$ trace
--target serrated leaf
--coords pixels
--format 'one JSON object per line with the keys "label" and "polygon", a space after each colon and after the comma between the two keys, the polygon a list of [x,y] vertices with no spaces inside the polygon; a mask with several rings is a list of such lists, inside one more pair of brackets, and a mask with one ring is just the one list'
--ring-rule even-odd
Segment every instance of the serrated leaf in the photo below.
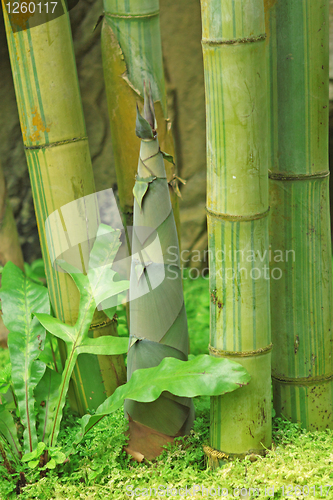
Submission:
{"label": "serrated leaf", "polygon": [[153,182],[156,178],[157,177],[152,176],[148,176],[150,177],[144,178],[137,177],[136,180],[133,190],[133,194],[141,210],[142,206],[142,201],[148,190],[149,184]]}
{"label": "serrated leaf", "polygon": [[137,106],[136,127],[136,134],[139,138],[144,139],[153,139],[154,135],[151,127],[147,120],[143,118],[139,111],[138,106]]}
{"label": "serrated leaf", "polygon": [[42,377],[45,370],[45,364],[37,360],[45,338],[45,329],[33,315],[34,312],[49,313],[50,307],[47,289],[41,285],[32,282],[25,276],[21,270],[9,261],[4,268],[2,276],[2,286],[0,292],[3,310],[3,322],[9,330],[8,341],[12,370],[12,381],[18,404],[21,421],[24,427],[24,452],[32,451],[37,445],[36,422],[34,406],[33,390]]}
{"label": "serrated leaf", "polygon": [[129,399],[141,402],[154,402],[164,390],[180,397],[193,397],[201,395],[216,396],[233,391],[244,385],[248,384],[250,380],[250,375],[239,363],[223,358],[217,358],[203,354],[189,361],[182,361],[175,358],[167,357],[156,367],[136,370],[129,381],[124,385],[117,388],[113,395],[108,398],[103,404],[98,407],[94,415],[85,415],[81,420],[81,431],[77,434],[74,443],[78,444],[86,432],[105,416],[121,407],[125,399]]}

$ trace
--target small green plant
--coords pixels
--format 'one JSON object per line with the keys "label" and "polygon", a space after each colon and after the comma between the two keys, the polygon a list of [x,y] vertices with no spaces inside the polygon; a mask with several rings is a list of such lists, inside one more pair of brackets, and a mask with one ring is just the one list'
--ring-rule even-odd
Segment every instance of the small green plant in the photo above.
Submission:
{"label": "small green plant", "polygon": [[[204,355],[196,357],[187,362],[167,357],[156,367],[136,371],[128,383],[120,387],[91,415],[85,415],[81,421],[81,428],[71,445],[63,449],[59,446],[58,435],[70,379],[78,355],[82,353],[99,354],[120,354],[127,351],[128,341],[126,337],[108,337],[88,338],[88,331],[96,306],[128,288],[128,281],[115,281],[115,272],[110,268],[120,245],[119,238],[121,232],[100,224],[95,242],[90,254],[88,270],[86,276],[65,262],[58,262],[72,277],[80,293],[80,303],[78,319],[74,325],[68,325],[51,316],[47,289],[26,277],[13,263],[7,263],[3,270],[0,294],[4,321],[10,332],[8,342],[11,363],[0,374],[0,453],[8,473],[22,472],[24,463],[29,468],[52,469],[66,460],[86,433],[90,429],[105,416],[121,407],[125,399],[146,402],[155,401],[164,390],[180,396],[191,397],[201,394],[212,396],[232,391],[248,383],[250,378],[246,371],[237,363]],[[61,373],[55,370],[51,335],[63,340],[67,347],[67,360]],[[103,309],[109,317],[113,317],[116,308]],[[47,350],[48,343],[52,346]]]}

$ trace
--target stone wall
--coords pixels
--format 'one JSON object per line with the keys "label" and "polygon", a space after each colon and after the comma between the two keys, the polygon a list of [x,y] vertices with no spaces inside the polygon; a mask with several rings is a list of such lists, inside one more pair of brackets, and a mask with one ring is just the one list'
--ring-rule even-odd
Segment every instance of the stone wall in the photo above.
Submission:
{"label": "stone wall", "polygon": [[[184,249],[205,249],[207,244],[205,208],[205,123],[203,69],[201,47],[201,33],[200,4],[199,0],[160,0],[162,39],[170,107],[170,114],[173,118],[177,151],[177,158],[180,176],[188,181],[182,189],[181,213],[182,227],[182,245]],[[101,190],[107,187],[116,187],[116,183],[106,99],[104,89],[100,44],[100,27],[93,32],[93,28],[102,10],[102,0],[81,0],[70,12],[74,44],[83,104],[97,190]],[[29,262],[41,255],[30,187],[19,122],[2,18],[0,24],[0,127],[1,133],[0,158],[4,171],[25,258]]]}

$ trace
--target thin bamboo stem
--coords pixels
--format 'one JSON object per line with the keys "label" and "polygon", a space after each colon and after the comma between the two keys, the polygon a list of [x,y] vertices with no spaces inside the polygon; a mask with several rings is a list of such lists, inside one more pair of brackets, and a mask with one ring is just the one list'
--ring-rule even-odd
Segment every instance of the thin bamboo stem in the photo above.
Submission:
{"label": "thin bamboo stem", "polygon": [[251,383],[236,392],[211,399],[211,447],[206,450],[212,467],[218,466],[227,458],[242,457],[251,452],[262,453],[271,443],[271,403],[270,362],[271,354],[268,255],[268,151],[266,133],[268,124],[267,109],[267,76],[263,1],[201,0],[202,16],[202,41],[205,77],[207,136],[207,199],[211,308],[210,351],[211,355],[231,358],[243,365],[251,375]]}

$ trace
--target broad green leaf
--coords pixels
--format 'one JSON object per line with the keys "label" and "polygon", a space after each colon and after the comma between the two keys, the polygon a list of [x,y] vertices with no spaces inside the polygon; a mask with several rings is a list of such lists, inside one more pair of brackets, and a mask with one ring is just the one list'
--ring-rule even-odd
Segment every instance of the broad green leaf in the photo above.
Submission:
{"label": "broad green leaf", "polygon": [[136,370],[129,381],[124,385],[117,388],[113,395],[106,399],[104,403],[98,407],[94,415],[85,415],[81,420],[81,431],[77,434],[74,443],[78,444],[86,432],[105,416],[121,407],[125,399],[129,399],[141,402],[154,402],[164,390],[181,397],[195,397],[199,395],[216,396],[233,391],[244,385],[248,384],[250,380],[250,375],[239,363],[223,358],[217,358],[207,355],[201,355],[189,361],[183,361],[169,357],[165,358],[157,367]]}
{"label": "broad green leaf", "polygon": [[128,349],[128,338],[124,337],[105,336],[101,336],[96,338],[91,338],[87,337],[81,344],[80,346],[76,348],[78,354],[85,353],[100,355],[118,355],[126,353]]}
{"label": "broad green leaf", "polygon": [[6,409],[0,407],[0,434],[2,438],[6,440],[10,447],[12,451],[15,455],[19,456],[21,449],[17,436],[17,431],[15,423],[12,414]]}
{"label": "broad green leaf", "polygon": [[136,177],[136,181],[133,190],[133,194],[141,210],[142,206],[142,202],[144,197],[148,190],[149,184],[153,182],[156,178],[157,177],[151,176],[150,177],[144,178]]}
{"label": "broad green leaf", "polygon": [[146,119],[141,116],[137,105],[136,129],[136,134],[139,138],[144,139],[153,139],[154,137],[152,129],[150,125]]}
{"label": "broad green leaf", "polygon": [[73,327],[64,323],[58,319],[53,317],[48,314],[39,313],[35,315],[38,320],[44,327],[47,330],[55,336],[63,340],[67,344],[71,344],[75,342],[75,331]]}
{"label": "broad green leaf", "polygon": [[34,392],[38,414],[39,425],[38,430],[38,439],[42,442],[46,442],[50,434],[54,418],[60,391],[60,386],[62,379],[62,375],[47,367],[45,372],[41,380],[37,386]]}
{"label": "broad green leaf", "polygon": [[5,266],[2,275],[2,286],[0,292],[0,296],[2,303],[4,325],[9,329],[8,341],[12,370],[12,381],[18,404],[21,421],[24,427],[24,452],[32,451],[37,446],[36,423],[34,408],[33,390],[42,377],[45,370],[45,364],[37,360],[42,349],[45,338],[45,330],[37,319],[33,317],[33,313],[50,313],[50,307],[47,289],[43,286],[32,282],[26,278],[22,271],[9,261]]}

